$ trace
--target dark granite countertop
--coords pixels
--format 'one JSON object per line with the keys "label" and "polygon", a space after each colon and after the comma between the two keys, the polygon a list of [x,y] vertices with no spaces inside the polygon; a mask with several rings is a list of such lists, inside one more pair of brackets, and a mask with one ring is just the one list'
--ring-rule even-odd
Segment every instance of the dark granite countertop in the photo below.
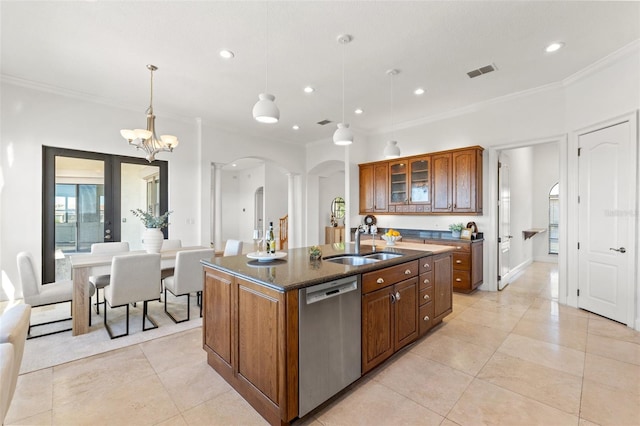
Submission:
{"label": "dark granite countertop", "polygon": [[[324,260],[310,261],[308,247],[288,250],[286,258],[265,262],[249,259],[246,255],[219,257],[201,261],[203,265],[256,282],[280,291],[288,291],[367,272],[411,261],[432,254],[432,251],[415,250],[397,247],[377,246],[375,251],[370,245],[363,245],[360,253],[385,252],[402,253],[404,256],[360,266],[345,265]],[[320,246],[323,258],[345,254],[354,253],[354,243],[339,243],[337,244]]]}

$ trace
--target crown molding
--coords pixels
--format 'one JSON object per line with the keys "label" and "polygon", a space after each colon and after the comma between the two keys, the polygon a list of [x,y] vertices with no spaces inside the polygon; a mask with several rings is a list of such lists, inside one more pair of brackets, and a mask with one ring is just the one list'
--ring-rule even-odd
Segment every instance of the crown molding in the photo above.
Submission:
{"label": "crown molding", "polygon": [[[95,103],[121,109],[140,112],[140,105],[135,106],[116,102],[112,99],[101,97],[94,95],[67,89],[39,82],[32,81],[9,75],[0,74],[0,82],[48,93],[56,95],[79,100],[91,103]],[[158,116],[171,119],[189,124],[193,124],[196,117],[192,117],[164,112]]]}
{"label": "crown molding", "polygon": [[536,94],[558,89],[564,87],[560,81],[542,86],[513,93],[468,105],[467,106],[442,113],[429,116],[410,121],[403,122],[396,125],[380,128],[369,133],[376,135],[414,127],[439,121],[464,115],[481,110],[489,106],[506,102],[516,99],[528,97]]}
{"label": "crown molding", "polygon": [[599,71],[613,63],[638,50],[640,50],[640,39],[637,39],[632,42],[591,64],[579,71],[562,80],[562,84],[565,86],[569,86]]}

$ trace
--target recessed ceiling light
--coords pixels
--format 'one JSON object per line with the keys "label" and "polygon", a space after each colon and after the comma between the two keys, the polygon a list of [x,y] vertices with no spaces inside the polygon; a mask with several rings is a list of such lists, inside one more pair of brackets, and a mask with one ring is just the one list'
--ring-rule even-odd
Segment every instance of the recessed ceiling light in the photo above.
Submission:
{"label": "recessed ceiling light", "polygon": [[299,130],[300,127],[297,125],[293,125],[292,128],[294,130]]}
{"label": "recessed ceiling light", "polygon": [[231,59],[235,57],[235,55],[232,51],[225,49],[224,49],[219,52],[219,54],[220,56],[225,59]]}
{"label": "recessed ceiling light", "polygon": [[314,88],[310,86],[307,86],[303,89],[305,93],[312,93],[316,90]]}
{"label": "recessed ceiling light", "polygon": [[354,113],[357,114],[363,114],[364,112],[364,110],[360,108],[358,108],[354,110]]}
{"label": "recessed ceiling light", "polygon": [[546,47],[545,51],[548,53],[556,52],[564,46],[564,43],[562,42],[553,42]]}
{"label": "recessed ceiling light", "polygon": [[234,163],[233,162],[232,167],[237,167],[237,165],[238,164]]}
{"label": "recessed ceiling light", "polygon": [[417,95],[421,95],[425,93],[425,92],[424,88],[417,88],[414,90],[414,94]]}

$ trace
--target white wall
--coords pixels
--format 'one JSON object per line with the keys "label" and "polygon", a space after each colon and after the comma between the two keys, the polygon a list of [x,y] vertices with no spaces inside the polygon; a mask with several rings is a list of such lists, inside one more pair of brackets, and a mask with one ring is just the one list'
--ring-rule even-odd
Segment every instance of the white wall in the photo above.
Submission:
{"label": "white wall", "polygon": [[534,236],[531,240],[533,247],[533,260],[554,263],[558,263],[558,255],[549,255],[549,236],[548,232],[549,220],[549,192],[553,186],[559,182],[559,151],[557,143],[544,144],[533,146],[533,167],[534,171],[533,188],[533,217],[532,228],[546,228],[547,232]]}
{"label": "white wall", "polygon": [[[145,124],[145,108],[135,111],[11,84],[3,81],[0,86],[2,91],[1,108],[0,150],[1,154],[0,187],[0,269],[2,273],[2,286],[10,288],[18,284],[16,260],[17,253],[24,250],[32,252],[37,264],[41,264],[42,218],[42,145],[127,156],[141,156],[118,134],[121,128],[137,123]],[[175,211],[172,216],[170,234],[188,244],[195,244],[200,242],[195,224],[201,222],[198,206],[199,199],[188,189],[200,187],[200,177],[192,171],[197,167],[198,149],[195,123],[189,123],[158,115],[156,126],[160,131],[164,130],[178,136],[182,142],[174,153],[162,153],[157,158],[169,161],[169,207]],[[194,224],[186,224],[185,217],[194,217]]]}

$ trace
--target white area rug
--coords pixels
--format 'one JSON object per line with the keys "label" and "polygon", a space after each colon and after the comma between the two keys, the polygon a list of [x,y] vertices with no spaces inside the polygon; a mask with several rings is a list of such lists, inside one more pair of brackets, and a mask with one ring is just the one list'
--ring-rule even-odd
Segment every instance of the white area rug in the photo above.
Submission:
{"label": "white area rug", "polygon": [[[142,332],[142,303],[138,303],[136,307],[130,306],[129,335],[111,340],[103,324],[103,305],[100,306],[100,316],[92,309],[92,325],[88,333],[73,337],[70,331],[27,340],[20,373],[27,373],[128,346],[202,326],[202,320],[199,316],[199,308],[194,294],[191,298],[191,311],[190,320],[176,325],[164,312],[164,303],[155,301],[148,304],[148,314],[158,324],[158,328]],[[38,323],[68,317],[70,309],[69,303],[37,308],[32,311],[32,322]],[[126,307],[109,309],[108,320],[115,334],[125,331],[125,317]],[[169,295],[168,309],[177,319],[186,318],[186,297],[176,299]],[[36,335],[59,329],[70,328],[71,321],[33,328],[31,333]],[[147,327],[153,325],[147,320]]]}

